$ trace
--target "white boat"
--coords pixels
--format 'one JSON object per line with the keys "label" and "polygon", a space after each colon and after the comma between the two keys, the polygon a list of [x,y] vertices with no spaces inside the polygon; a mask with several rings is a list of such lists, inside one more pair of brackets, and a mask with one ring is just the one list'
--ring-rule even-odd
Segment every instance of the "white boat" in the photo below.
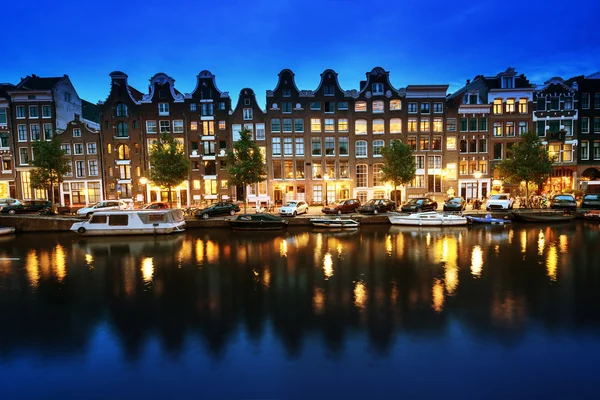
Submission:
{"label": "white boat", "polygon": [[391,223],[391,224],[398,225],[425,226],[455,226],[466,225],[468,221],[466,217],[452,214],[443,214],[432,211],[433,212],[428,212],[409,214],[405,215],[401,214],[390,216],[388,217]]}
{"label": "white boat", "polygon": [[336,218],[314,218],[310,219],[311,223],[316,227],[327,228],[359,228],[359,222],[351,219],[343,219],[338,217]]}
{"label": "white boat", "polygon": [[11,234],[15,232],[15,228],[14,227],[10,227],[0,226],[0,235],[6,235]]}
{"label": "white boat", "polygon": [[182,210],[176,209],[168,209],[164,210],[129,210],[95,211],[88,221],[77,222],[72,225],[71,230],[83,236],[135,235],[146,235],[167,234],[181,232],[185,231],[185,223]]}

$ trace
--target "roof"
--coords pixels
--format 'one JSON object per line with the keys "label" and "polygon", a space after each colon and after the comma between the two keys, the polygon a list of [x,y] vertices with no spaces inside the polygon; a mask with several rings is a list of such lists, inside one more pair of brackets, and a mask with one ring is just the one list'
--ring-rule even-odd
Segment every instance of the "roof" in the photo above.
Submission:
{"label": "roof", "polygon": [[0,83],[0,97],[4,98],[8,98],[8,96],[7,91],[11,90],[15,88],[15,86],[9,83]]}
{"label": "roof", "polygon": [[53,77],[43,78],[33,74],[24,78],[21,81],[16,87],[17,90],[52,90],[60,80],[65,77]]}
{"label": "roof", "polygon": [[99,113],[99,109],[97,105],[82,99],[82,118],[91,121],[98,123],[100,123]]}

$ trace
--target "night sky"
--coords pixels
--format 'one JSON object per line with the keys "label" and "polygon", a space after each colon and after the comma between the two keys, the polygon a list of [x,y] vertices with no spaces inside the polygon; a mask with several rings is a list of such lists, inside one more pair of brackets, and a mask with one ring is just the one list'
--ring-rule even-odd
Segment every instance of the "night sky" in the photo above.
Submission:
{"label": "night sky", "polygon": [[554,76],[568,77],[600,71],[600,31],[597,27],[600,5],[599,0],[573,0],[568,2],[545,0],[510,2],[488,1],[465,2],[396,0],[392,1],[308,0],[295,1],[275,0],[162,1],[148,0],[85,2],[78,0],[31,0],[27,2],[10,1],[3,5],[3,34],[1,82],[18,83],[20,78],[33,73],[42,76],[69,75],[80,96],[92,102],[105,99],[109,91],[110,71],[119,70],[129,74],[129,84],[146,93],[150,77],[159,71],[174,77],[179,92],[188,93],[194,89],[197,73],[206,69],[215,74],[219,88],[230,92],[235,104],[241,87],[253,87],[260,103],[264,105],[265,91],[276,86],[278,73],[286,67],[294,71],[299,89],[317,89],[322,71],[330,67],[339,73],[339,81],[343,89],[357,89],[366,72],[379,65],[389,71],[392,84],[397,88],[412,84],[449,84],[451,92],[478,74],[493,76],[511,66],[537,84]]}

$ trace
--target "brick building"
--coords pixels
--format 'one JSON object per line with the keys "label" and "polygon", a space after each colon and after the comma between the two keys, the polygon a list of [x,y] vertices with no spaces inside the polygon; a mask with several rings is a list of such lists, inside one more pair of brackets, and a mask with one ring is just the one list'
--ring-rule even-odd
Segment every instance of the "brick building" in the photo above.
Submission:
{"label": "brick building", "polygon": [[578,109],[579,121],[579,130],[578,134],[579,150],[577,157],[577,174],[580,178],[580,181],[576,188],[586,190],[588,181],[593,180],[600,180],[600,72],[577,79],[578,91],[576,97],[576,105]]}

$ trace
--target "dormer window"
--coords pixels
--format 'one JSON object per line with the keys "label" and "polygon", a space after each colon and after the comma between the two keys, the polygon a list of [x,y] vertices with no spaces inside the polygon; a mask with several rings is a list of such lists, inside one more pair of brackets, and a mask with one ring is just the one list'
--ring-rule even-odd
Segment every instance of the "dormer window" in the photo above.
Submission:
{"label": "dormer window", "polygon": [[289,89],[283,89],[283,97],[291,97],[291,90]]}
{"label": "dormer window", "polygon": [[335,92],[334,90],[334,86],[330,85],[325,85],[324,88],[324,95],[327,96],[334,96]]}
{"label": "dormer window", "polygon": [[478,93],[466,93],[464,99],[464,104],[475,105],[473,104],[478,104]]}
{"label": "dormer window", "polygon": [[504,89],[510,89],[514,88],[514,77],[502,77],[501,80],[501,87]]}
{"label": "dormer window", "polygon": [[372,85],[372,89],[373,95],[382,95],[384,92],[384,87],[382,83],[375,83]]}
{"label": "dormer window", "polygon": [[169,114],[169,103],[160,103],[158,104],[159,110],[159,116],[168,116]]}

